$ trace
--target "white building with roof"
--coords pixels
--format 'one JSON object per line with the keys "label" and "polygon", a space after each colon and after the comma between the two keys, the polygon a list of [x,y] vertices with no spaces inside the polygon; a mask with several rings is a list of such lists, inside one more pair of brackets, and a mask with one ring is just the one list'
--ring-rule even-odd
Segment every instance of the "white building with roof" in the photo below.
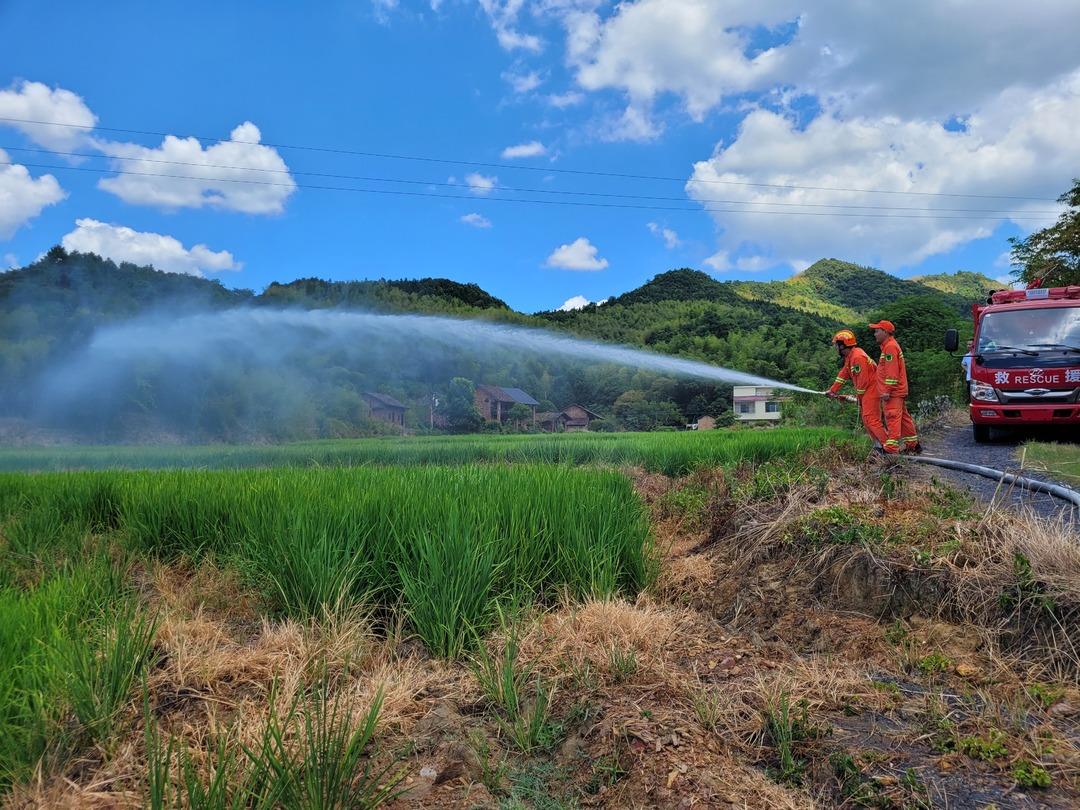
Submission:
{"label": "white building with roof", "polygon": [[757,386],[733,386],[733,408],[737,421],[775,421],[782,418],[782,403],[786,398],[777,395],[774,388]]}

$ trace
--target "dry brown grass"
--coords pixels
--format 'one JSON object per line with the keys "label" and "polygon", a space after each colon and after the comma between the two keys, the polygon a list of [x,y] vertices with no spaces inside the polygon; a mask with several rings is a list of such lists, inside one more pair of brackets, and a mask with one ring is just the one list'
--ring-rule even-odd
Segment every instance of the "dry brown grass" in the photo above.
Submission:
{"label": "dry brown grass", "polygon": [[673,645],[695,624],[693,612],[687,609],[658,605],[643,597],[636,602],[618,599],[588,601],[580,605],[566,605],[561,609],[541,616],[531,624],[521,638],[521,655],[527,661],[534,662],[551,671],[565,670],[569,666],[579,667],[587,663],[593,670],[612,676],[612,651],[635,656],[637,663],[637,677],[657,677],[666,671],[665,652]]}

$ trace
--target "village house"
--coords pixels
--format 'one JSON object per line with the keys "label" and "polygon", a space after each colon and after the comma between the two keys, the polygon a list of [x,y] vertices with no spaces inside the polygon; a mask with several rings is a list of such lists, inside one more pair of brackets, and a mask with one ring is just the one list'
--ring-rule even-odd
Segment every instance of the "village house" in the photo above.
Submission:
{"label": "village house", "polygon": [[776,421],[782,418],[781,403],[788,398],[775,395],[775,389],[770,387],[750,386],[733,386],[733,408],[737,421]]}
{"label": "village house", "polygon": [[702,415],[691,427],[695,430],[711,430],[716,428],[716,420],[714,417],[707,415]]}
{"label": "village house", "polygon": [[372,417],[404,428],[404,417],[406,409],[405,405],[393,397],[388,395],[374,392],[364,392],[360,395],[368,405],[370,409]]}
{"label": "village house", "polygon": [[474,402],[476,409],[484,420],[490,422],[494,421],[502,423],[508,419],[511,409],[518,404],[528,407],[530,414],[529,420],[535,422],[536,418],[536,408],[540,403],[520,388],[507,388],[484,384],[480,384],[475,386]]}
{"label": "village house", "polygon": [[602,418],[600,415],[578,404],[573,404],[557,412],[545,412],[536,414],[536,422],[542,429],[548,432],[580,432],[587,431],[592,420]]}
{"label": "village house", "polygon": [[576,432],[587,431],[592,420],[602,418],[601,415],[594,412],[578,404],[572,404],[564,408],[562,412],[566,416],[565,427],[566,431],[571,432]]}

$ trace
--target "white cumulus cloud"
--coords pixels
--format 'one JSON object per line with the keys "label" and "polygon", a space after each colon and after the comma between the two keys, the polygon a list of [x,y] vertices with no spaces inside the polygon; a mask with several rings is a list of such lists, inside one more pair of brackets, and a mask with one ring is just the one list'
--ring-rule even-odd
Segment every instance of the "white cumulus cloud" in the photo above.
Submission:
{"label": "white cumulus cloud", "polygon": [[10,270],[19,267],[18,259],[14,253],[5,253],[0,264],[0,272]]}
{"label": "white cumulus cloud", "polygon": [[477,173],[471,173],[465,176],[465,180],[470,189],[474,194],[483,195],[489,194],[496,186],[498,178],[494,176],[487,176]]}
{"label": "white cumulus cloud", "polygon": [[473,212],[462,216],[460,219],[461,222],[476,228],[483,229],[491,228],[492,224],[491,220],[481,214]]}
{"label": "white cumulus cloud", "polygon": [[479,0],[480,7],[488,17],[500,47],[507,51],[522,50],[537,53],[543,49],[543,41],[536,35],[522,33],[518,26],[518,17],[525,4],[524,0]]}
{"label": "white cumulus cloud", "polygon": [[[711,268],[716,272],[740,271],[745,272],[760,272],[778,265],[777,261],[762,255],[745,255],[734,259],[727,250],[720,250],[704,260],[704,264]],[[792,261],[787,263],[798,271],[809,265],[800,261]]]}
{"label": "white cumulus cloud", "polygon": [[576,295],[566,300],[558,309],[558,311],[573,311],[582,309],[592,303],[589,299],[581,295]]}
{"label": "white cumulus cloud", "polygon": [[[1053,222],[1060,207],[1053,202],[925,196],[919,194],[1006,195],[1052,200],[1061,194],[1080,162],[1080,70],[1038,91],[1017,88],[1006,90],[968,116],[965,130],[948,130],[940,121],[882,116],[845,117],[835,111],[823,113],[803,128],[777,112],[757,108],[745,117],[734,140],[720,144],[712,158],[697,163],[686,192],[705,206],[717,196],[750,204],[746,208],[764,211],[810,211],[811,215],[732,213],[712,213],[721,231],[718,257],[710,266],[722,265],[726,254],[753,249],[775,257],[775,264],[801,262],[808,256],[840,255],[851,260],[893,268],[913,263],[991,234],[1004,218],[1014,217],[1017,225],[1029,231]],[[917,193],[913,196],[787,188],[764,188],[724,183],[761,183]],[[960,209],[935,213],[924,209]]]}
{"label": "white cumulus cloud", "polygon": [[585,94],[578,91],[569,91],[561,94],[552,94],[547,97],[547,100],[550,105],[558,109],[563,109],[581,104],[585,99]]}
{"label": "white cumulus cloud", "polygon": [[[824,106],[854,115],[892,115],[933,118],[964,117],[1007,88],[1038,88],[1078,67],[1074,33],[1080,29],[1080,4],[1072,0],[1044,0],[1035,9],[1007,0],[910,0],[899,15],[886,5],[835,0],[632,0],[609,5],[589,0],[536,0],[528,6],[534,17],[558,19],[566,32],[566,60],[582,90],[622,92],[628,112],[620,126],[609,128],[609,138],[648,140],[663,128],[654,120],[654,102],[667,95],[678,100],[684,113],[697,121],[742,93],[767,92],[782,104],[801,95],[812,95]],[[772,33],[770,47],[757,46],[762,33]],[[522,3],[508,3],[519,20]]]}
{"label": "white cumulus cloud", "polygon": [[171,236],[150,232],[139,232],[128,227],[109,224],[88,218],[77,219],[75,229],[63,237],[62,246],[69,251],[90,252],[119,262],[124,261],[140,265],[151,265],[159,270],[202,277],[205,273],[241,269],[242,265],[227,251],[214,251],[200,243],[188,249],[178,240]]}
{"label": "white cumulus cloud", "polygon": [[273,214],[283,212],[285,201],[297,188],[285,162],[275,149],[261,144],[261,133],[255,124],[246,122],[234,128],[229,139],[204,148],[196,138],[166,137],[159,147],[152,148],[130,143],[98,142],[98,149],[117,160],[111,161],[113,170],[141,173],[137,174],[121,174],[100,180],[98,186],[129,203],[166,209],[211,207],[253,214]]}
{"label": "white cumulus cloud", "polygon": [[571,243],[562,245],[555,249],[545,262],[546,266],[555,268],[578,271],[597,271],[602,270],[609,266],[608,260],[598,256],[598,248],[590,243],[586,237],[580,237]]}
{"label": "white cumulus cloud", "polygon": [[26,167],[18,164],[9,163],[9,155],[0,149],[0,239],[10,239],[17,229],[41,213],[43,209],[64,199],[66,194],[54,176],[47,174],[34,178]]}
{"label": "white cumulus cloud", "polygon": [[543,80],[538,72],[533,71],[523,74],[508,72],[503,72],[502,77],[511,87],[515,93],[520,94],[528,93],[540,86],[543,82]]}
{"label": "white cumulus cloud", "polygon": [[583,295],[576,295],[566,300],[561,306],[557,308],[557,311],[576,311],[592,304],[599,306],[603,305],[611,299],[605,298],[595,301],[591,301]]}
{"label": "white cumulus cloud", "polygon": [[[0,124],[16,128],[30,140],[44,148],[56,151],[71,151],[84,144],[97,120],[82,98],[73,92],[60,88],[51,88],[41,82],[23,81],[17,82],[7,89],[0,91],[0,117],[22,121],[0,121]],[[46,121],[75,125],[65,126],[31,124],[26,121]]]}
{"label": "white cumulus cloud", "polygon": [[501,155],[503,159],[508,159],[538,157],[543,156],[547,154],[547,147],[542,143],[536,140],[529,142],[507,147],[502,151]]}
{"label": "white cumulus cloud", "polygon": [[648,222],[647,226],[650,232],[654,235],[662,238],[667,248],[672,249],[678,247],[681,243],[677,232],[672,229],[660,225],[654,222]]}

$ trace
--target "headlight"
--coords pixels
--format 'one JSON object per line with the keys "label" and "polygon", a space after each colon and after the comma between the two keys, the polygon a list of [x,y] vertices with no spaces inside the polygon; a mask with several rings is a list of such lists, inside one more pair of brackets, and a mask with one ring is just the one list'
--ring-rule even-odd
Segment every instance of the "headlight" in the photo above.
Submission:
{"label": "headlight", "polygon": [[998,402],[999,400],[996,390],[990,384],[972,381],[970,384],[970,393],[973,400],[992,402]]}

